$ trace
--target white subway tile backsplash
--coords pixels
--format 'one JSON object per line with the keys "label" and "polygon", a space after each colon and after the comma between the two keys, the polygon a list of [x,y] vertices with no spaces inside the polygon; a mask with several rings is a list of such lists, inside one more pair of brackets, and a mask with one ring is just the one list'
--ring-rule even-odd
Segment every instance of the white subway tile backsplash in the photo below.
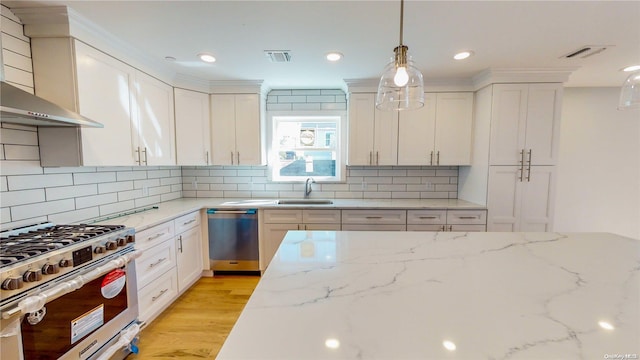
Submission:
{"label": "white subway tile backsplash", "polygon": [[166,194],[171,192],[171,186],[161,186],[157,187],[153,187],[149,188],[149,196],[158,195]]}
{"label": "white subway tile backsplash", "polygon": [[403,192],[406,191],[406,185],[402,184],[379,184],[378,186],[378,190],[381,191]]}
{"label": "white subway tile backsplash", "polygon": [[236,191],[237,189],[237,184],[210,184],[209,187],[210,190],[215,191]]}
{"label": "white subway tile backsplash", "polygon": [[197,191],[196,193],[196,197],[207,197],[220,198],[224,197],[223,195],[223,191]]}
{"label": "white subway tile backsplash", "polygon": [[153,170],[151,171],[147,171],[147,178],[151,179],[154,178],[166,178],[171,176],[170,174],[170,170]]}
{"label": "white subway tile backsplash", "polygon": [[337,102],[335,103],[322,103],[321,106],[321,110],[347,110],[347,107],[346,102],[341,102],[343,103]]}
{"label": "white subway tile backsplash", "polygon": [[458,176],[458,170],[442,170],[438,169],[437,171],[436,169],[436,176],[440,177],[443,176]]}
{"label": "white subway tile backsplash", "polygon": [[307,96],[295,95],[296,96],[293,95],[289,96],[278,96],[278,103],[306,103],[307,101]]}
{"label": "white subway tile backsplash", "polygon": [[73,178],[71,174],[48,174],[44,175],[21,175],[9,176],[7,177],[8,183],[8,187],[10,191],[41,188],[58,186],[73,185]]}
{"label": "white subway tile backsplash", "polygon": [[116,172],[97,172],[95,173],[74,173],[73,176],[74,184],[78,185],[81,184],[86,184],[99,183],[112,182],[116,181]]}
{"label": "white subway tile backsplash", "polygon": [[117,172],[117,181],[136,180],[146,179],[147,177],[147,172],[145,171],[119,171],[121,172]]}
{"label": "white subway tile backsplash", "polygon": [[59,224],[76,224],[88,219],[95,218],[99,216],[99,209],[96,205],[96,207],[92,207],[78,210],[49,215],[48,220],[54,223]]}
{"label": "white subway tile backsplash", "polygon": [[271,183],[265,185],[265,190],[268,191],[292,191],[293,189],[293,185],[291,184],[285,184]]}
{"label": "white subway tile backsplash", "polygon": [[392,192],[392,198],[397,199],[415,199],[419,198],[420,194],[419,192]]}
{"label": "white subway tile backsplash", "polygon": [[292,110],[292,104],[288,103],[283,104],[275,103],[267,103],[266,106],[267,111],[288,111]]}
{"label": "white subway tile backsplash", "polygon": [[149,179],[145,180],[134,180],[134,189],[138,189],[146,187],[148,188],[158,186],[160,186],[160,180],[158,179]]}
{"label": "white subway tile backsplash", "polygon": [[455,184],[436,184],[435,186],[435,190],[438,191],[448,191],[446,192],[453,191],[457,191],[457,185]]}
{"label": "white subway tile backsplash", "polygon": [[422,179],[419,177],[410,177],[406,176],[408,177],[393,177],[393,183],[396,184],[420,184]]}
{"label": "white subway tile backsplash", "polygon": [[47,168],[43,168],[45,174],[78,173],[94,172],[94,174],[97,170],[97,168],[95,167],[45,167]]}
{"label": "white subway tile backsplash", "polygon": [[40,161],[0,161],[0,174],[5,176],[16,175],[22,175],[43,174],[43,169],[40,165]]}
{"label": "white subway tile backsplash", "polygon": [[152,196],[148,197],[140,198],[134,200],[135,206],[136,208],[141,207],[145,207],[154,205],[160,203],[161,201],[160,195],[155,195],[157,196]]}
{"label": "white subway tile backsplash", "polygon": [[271,90],[268,95],[269,97],[272,96],[279,96],[284,95],[282,96],[287,96],[291,95],[293,90],[289,89],[283,89],[285,90],[280,89],[278,90]]}
{"label": "white subway tile backsplash", "polygon": [[118,195],[115,193],[109,193],[105,194],[83,197],[75,197],[75,208],[79,209],[101,205],[118,202]]}
{"label": "white subway tile backsplash", "polygon": [[231,169],[213,169],[207,174],[202,176],[237,176],[237,170]]}
{"label": "white subway tile backsplash", "polygon": [[107,193],[123,191],[132,190],[133,188],[133,181],[123,181],[119,182],[103,183],[97,184],[99,194],[100,193]]}
{"label": "white subway tile backsplash", "polygon": [[59,200],[31,204],[15,206],[11,207],[11,213],[12,221],[17,221],[31,218],[39,216],[45,216],[49,214],[75,210],[75,206],[74,199],[67,199],[63,200]]}
{"label": "white subway tile backsplash", "polygon": [[371,199],[390,199],[391,197],[392,192],[381,192],[383,191],[370,192],[366,191],[368,192],[364,192],[363,197],[366,199],[370,198]]}
{"label": "white subway tile backsplash", "polygon": [[349,176],[353,177],[357,176],[368,177],[377,177],[378,175],[378,170],[376,169],[365,169],[367,170],[361,169],[351,169],[349,172]]}
{"label": "white subway tile backsplash", "polygon": [[247,184],[251,182],[251,178],[249,177],[235,176],[237,177],[225,177],[223,182],[225,183],[242,184]]}
{"label": "white subway tile backsplash", "polygon": [[[293,89],[290,91],[290,95],[306,95],[309,97],[316,95],[321,95],[322,93],[320,89]],[[268,94],[271,95],[272,91]]]}
{"label": "white subway tile backsplash", "polygon": [[7,177],[5,176],[0,176],[0,191],[3,192],[8,191]]}
{"label": "white subway tile backsplash", "polygon": [[46,200],[49,201],[62,199],[66,199],[97,194],[97,184],[87,184],[85,185],[66,186],[60,187],[53,187],[45,189],[46,195]]}
{"label": "white subway tile backsplash", "polygon": [[373,184],[392,184],[394,178],[392,177],[387,177],[369,176],[365,176],[362,181]]}
{"label": "white subway tile backsplash", "polygon": [[250,198],[251,196],[251,191],[225,191],[224,193],[224,197],[233,198]]}
{"label": "white subway tile backsplash", "polygon": [[128,200],[126,201],[122,201],[115,203],[103,205],[99,206],[100,217],[101,216],[109,215],[123,212],[136,208],[134,200]]}
{"label": "white subway tile backsplash", "polygon": [[407,170],[401,169],[382,169],[378,171],[378,175],[381,176],[389,176],[402,177],[407,176]]}
{"label": "white subway tile backsplash", "polygon": [[160,185],[164,186],[165,185],[172,185],[181,184],[182,182],[181,178],[179,177],[166,177],[160,179]]}
{"label": "white subway tile backsplash", "polygon": [[449,198],[449,196],[448,192],[421,192],[420,194],[420,198],[425,199],[445,199]]}
{"label": "white subway tile backsplash", "polygon": [[30,190],[13,191],[5,192],[0,193],[0,206],[5,207],[34,203],[43,202],[45,201],[45,194],[44,189],[34,189]]}
{"label": "white subway tile backsplash", "polygon": [[181,198],[182,197],[183,197],[182,193],[178,191],[179,192],[173,192],[165,194],[160,195],[161,199],[161,202],[164,202]]}
{"label": "white subway tile backsplash", "polygon": [[11,219],[10,208],[6,207],[8,208],[1,208],[0,211],[0,221],[2,224],[11,222]]}
{"label": "white subway tile backsplash", "polygon": [[138,198],[143,197],[142,189],[134,189],[136,190],[122,191],[117,193],[118,201],[120,202],[134,199]]}

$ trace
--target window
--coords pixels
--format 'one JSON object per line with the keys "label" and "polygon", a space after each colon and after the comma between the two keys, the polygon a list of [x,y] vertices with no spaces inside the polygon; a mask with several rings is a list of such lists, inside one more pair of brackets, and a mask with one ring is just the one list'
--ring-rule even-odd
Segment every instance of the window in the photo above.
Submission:
{"label": "window", "polygon": [[285,115],[281,116],[272,116],[272,141],[270,157],[271,177],[272,181],[303,181],[310,176],[316,180],[335,181],[342,180],[343,169],[344,165],[341,142],[341,131],[343,124],[341,116],[306,116]]}

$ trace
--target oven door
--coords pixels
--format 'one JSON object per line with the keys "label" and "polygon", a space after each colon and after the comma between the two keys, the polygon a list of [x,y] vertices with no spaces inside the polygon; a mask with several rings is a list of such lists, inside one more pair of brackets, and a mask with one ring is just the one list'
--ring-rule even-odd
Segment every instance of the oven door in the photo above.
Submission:
{"label": "oven door", "polygon": [[[20,324],[22,345],[24,359],[85,359],[96,357],[107,349],[109,344],[114,342],[121,331],[137,319],[138,313],[136,276],[135,271],[135,262],[131,261],[123,267],[111,271],[85,284],[77,290],[68,293],[46,304],[44,317],[39,321],[28,314],[23,317]],[[120,358],[124,358],[129,352],[123,348]]]}

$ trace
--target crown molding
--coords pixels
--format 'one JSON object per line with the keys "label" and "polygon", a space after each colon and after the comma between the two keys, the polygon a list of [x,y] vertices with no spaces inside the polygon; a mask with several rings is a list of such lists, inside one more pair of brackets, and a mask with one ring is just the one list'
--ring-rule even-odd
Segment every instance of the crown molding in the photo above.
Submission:
{"label": "crown molding", "polygon": [[208,80],[209,88],[209,92],[212,94],[254,94],[258,93],[261,94],[265,94],[264,81],[262,80]]}
{"label": "crown molding", "polygon": [[572,72],[576,71],[579,67],[561,67],[557,68],[490,68],[483,71],[472,77],[472,81],[474,90],[478,90],[491,84],[500,83],[565,83],[569,78]]}

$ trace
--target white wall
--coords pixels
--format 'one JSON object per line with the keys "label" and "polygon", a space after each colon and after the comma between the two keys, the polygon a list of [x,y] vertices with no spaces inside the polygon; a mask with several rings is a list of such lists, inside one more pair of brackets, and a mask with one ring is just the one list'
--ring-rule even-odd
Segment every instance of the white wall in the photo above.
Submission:
{"label": "white wall", "polygon": [[632,110],[620,111],[616,109],[620,88],[565,88],[563,103],[554,230],[561,232],[581,232],[586,231],[609,232],[640,239],[640,110]]}

